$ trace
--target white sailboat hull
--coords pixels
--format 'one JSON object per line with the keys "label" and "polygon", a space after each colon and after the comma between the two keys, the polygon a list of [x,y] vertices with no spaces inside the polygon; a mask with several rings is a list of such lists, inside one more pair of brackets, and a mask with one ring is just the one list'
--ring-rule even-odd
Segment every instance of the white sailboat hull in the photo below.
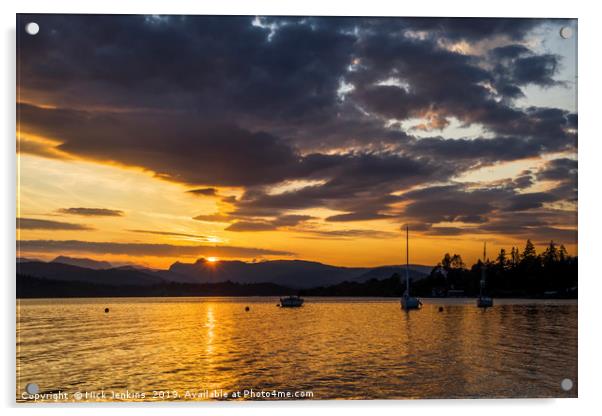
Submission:
{"label": "white sailboat hull", "polygon": [[484,243],[483,258],[483,262],[481,266],[481,271],[482,275],[480,283],[480,293],[477,299],[476,306],[480,308],[487,308],[493,306],[493,298],[489,296],[484,295],[486,286],[486,267],[487,262],[486,247],[486,242]]}
{"label": "white sailboat hull", "polygon": [[402,309],[408,311],[414,309],[418,309],[423,305],[418,298],[410,296],[410,289],[409,266],[409,228],[406,224],[406,284],[406,288],[404,293],[400,301]]}
{"label": "white sailboat hull", "polygon": [[477,307],[483,308],[492,307],[493,305],[493,300],[491,297],[485,296],[479,296],[481,297],[477,298]]}
{"label": "white sailboat hull", "polygon": [[421,307],[422,303],[417,298],[409,296],[405,296],[401,298],[401,308],[405,310],[418,309]]}

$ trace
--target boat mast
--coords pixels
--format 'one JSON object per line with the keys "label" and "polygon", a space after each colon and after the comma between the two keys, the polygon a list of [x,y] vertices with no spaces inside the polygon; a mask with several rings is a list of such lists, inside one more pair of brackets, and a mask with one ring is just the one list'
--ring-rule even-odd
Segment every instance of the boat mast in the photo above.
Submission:
{"label": "boat mast", "polygon": [[408,297],[410,295],[409,284],[409,227],[410,226],[406,225],[406,292]]}
{"label": "boat mast", "polygon": [[486,281],[486,242],[484,242],[483,260],[482,267],[482,273],[480,285],[480,296],[483,296],[483,291]]}

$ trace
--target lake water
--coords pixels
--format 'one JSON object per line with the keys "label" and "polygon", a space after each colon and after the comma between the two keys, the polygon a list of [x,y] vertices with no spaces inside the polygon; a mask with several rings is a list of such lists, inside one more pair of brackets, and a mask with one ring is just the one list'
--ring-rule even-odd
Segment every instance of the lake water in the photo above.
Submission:
{"label": "lake water", "polygon": [[[486,310],[476,309],[474,299],[427,299],[422,310],[407,313],[400,310],[398,299],[374,299],[308,298],[302,309],[277,308],[278,298],[142,298],[18,300],[17,308],[17,401],[31,401],[23,393],[28,383],[36,383],[43,394],[62,392],[68,396],[41,397],[46,401],[182,400],[230,399],[268,399],[282,398],[341,399],[387,399],[515,397],[577,397],[577,301],[496,300],[496,306]],[[572,390],[561,389],[561,381],[567,378],[573,381]]]}

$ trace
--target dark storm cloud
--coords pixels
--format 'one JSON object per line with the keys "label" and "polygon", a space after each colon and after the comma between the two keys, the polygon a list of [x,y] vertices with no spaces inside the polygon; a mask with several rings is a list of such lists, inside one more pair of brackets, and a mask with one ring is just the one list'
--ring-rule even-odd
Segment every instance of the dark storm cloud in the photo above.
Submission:
{"label": "dark storm cloud", "polygon": [[[439,124],[446,125],[445,117],[454,116],[465,122],[482,122],[494,130],[520,116],[521,112],[495,102],[482,82],[494,82],[495,75],[480,67],[478,58],[440,49],[437,39],[479,39],[504,33],[514,39],[521,39],[528,30],[545,21],[532,19],[489,19],[267,18],[277,29],[253,25],[251,17],[182,16],[70,16],[66,25],[65,16],[45,15],[39,18],[53,37],[25,38],[20,51],[25,80],[31,80],[36,91],[47,90],[63,106],[125,106],[140,110],[148,108],[185,112],[199,121],[197,127],[212,122],[235,119],[252,130],[260,129],[297,139],[297,145],[316,144],[316,132],[332,146],[342,142],[361,142],[398,141],[404,137],[372,120],[345,117],[354,106],[341,105],[336,93],[343,78],[355,83],[356,90],[350,94],[356,104],[370,109],[380,116],[407,118],[429,111],[439,112]],[[394,74],[409,82],[410,90],[374,84]],[[427,30],[432,36],[422,41],[399,35],[408,30]],[[523,65],[517,70],[526,78],[533,79],[531,65]],[[355,57],[362,61],[355,71],[349,72],[348,67]],[[172,120],[164,115],[163,124],[180,125],[179,116]],[[61,99],[71,85],[75,93]],[[82,151],[75,146],[70,151]],[[64,47],[72,42],[73,48]]]}
{"label": "dark storm cloud", "polygon": [[57,211],[63,214],[86,216],[108,216],[112,217],[123,216],[124,212],[120,210],[116,210],[103,208],[93,208],[77,207],[72,208],[62,208]]}
{"label": "dark storm cloud", "polygon": [[503,35],[515,40],[523,39],[529,31],[541,24],[541,19],[521,18],[417,18],[412,20],[407,24],[416,30],[432,31],[441,36],[454,40],[461,40],[476,41],[491,37]]}
{"label": "dark storm cloud", "polygon": [[535,182],[534,181],[534,177],[531,171],[529,170],[525,170],[517,177],[512,180],[512,187],[516,189],[523,189],[531,187]]}
{"label": "dark storm cloud", "polygon": [[[190,193],[203,196],[219,196],[215,186],[243,187],[243,197],[220,197],[232,206],[232,213],[198,214],[197,221],[230,222],[229,231],[255,231],[297,226],[290,211],[319,207],[341,212],[326,219],[334,222],[393,219],[429,224],[426,232],[452,235],[457,229],[430,226],[443,221],[491,225],[503,210],[540,210],[548,203],[576,199],[576,180],[561,181],[553,191],[528,194],[518,192],[564,168],[550,164],[547,171],[524,173],[502,185],[471,189],[457,185],[439,189],[432,184],[446,183],[467,170],[507,161],[536,158],[548,153],[576,151],[577,115],[558,108],[517,107],[512,100],[524,96],[524,86],[556,87],[560,57],[531,50],[521,43],[537,25],[562,23],[550,19],[347,18],[171,16],[90,16],[35,15],[47,36],[22,37],[19,52],[22,96],[37,102],[53,104],[53,108],[22,104],[17,108],[23,132],[56,140],[56,147],[26,146],[20,150],[50,157],[68,155],[144,168],[161,178],[195,187]],[[506,45],[478,54],[462,54],[445,48],[456,41],[477,42],[487,39],[498,45],[501,37]],[[453,117],[465,126],[478,125],[486,134],[476,139],[448,139],[445,132]],[[289,180],[317,181],[322,183],[278,194],[271,191],[274,186]],[[441,131],[441,137],[414,138],[418,131]],[[416,125],[401,129],[403,120],[422,119]],[[32,18],[19,16],[19,26]],[[422,191],[400,193],[421,186]],[[395,206],[405,202],[403,211]]]}
{"label": "dark storm cloud", "polygon": [[540,180],[556,181],[557,185],[548,192],[553,194],[560,200],[565,200],[569,202],[577,202],[577,167],[578,163],[577,160],[566,158],[560,158],[549,161],[543,168],[538,171],[536,176]]}
{"label": "dark storm cloud", "polygon": [[229,257],[252,257],[268,255],[280,255],[287,256],[293,254],[289,252],[257,248],[253,248],[230,246],[181,245],[133,243],[95,242],[73,240],[19,240],[17,246],[19,251],[32,252],[76,252],[101,254],[131,255],[169,257],[186,256],[205,256],[209,255]]}
{"label": "dark storm cloud", "polygon": [[315,27],[296,22],[279,28],[277,35],[268,41],[269,29],[253,25],[253,16],[118,16],[80,15],[76,16],[42,15],[35,18],[50,36],[23,38],[20,54],[24,80],[33,80],[25,86],[50,93],[64,106],[85,105],[167,108],[171,109],[194,108],[200,112],[198,116],[211,116],[223,120],[233,111],[279,118],[296,118],[317,115],[335,103],[339,77],[348,63],[348,57],[355,40],[353,36],[332,30],[325,24]]}
{"label": "dark storm cloud", "polygon": [[499,96],[508,99],[523,97],[524,95],[521,87],[531,84],[543,87],[550,87],[558,85],[563,86],[564,83],[556,80],[555,77],[558,71],[560,65],[561,57],[553,54],[537,54],[522,45],[516,44],[495,48],[489,52],[490,63],[493,67],[491,72],[494,79],[492,85],[496,89]]}
{"label": "dark storm cloud", "polygon": [[402,195],[402,198],[409,201],[405,206],[402,215],[430,224],[444,222],[489,223],[501,215],[505,215],[513,212],[522,211],[518,216],[525,217],[525,211],[541,208],[547,203],[562,201],[563,197],[553,190],[544,192],[526,192],[518,193],[520,187],[513,187],[513,182],[505,186],[471,189],[468,185],[460,184],[430,187],[408,192]]}
{"label": "dark storm cloud", "polygon": [[[379,115],[404,117],[431,111],[441,112],[440,122],[454,115],[465,122],[487,122],[493,112],[513,112],[491,100],[489,91],[480,82],[494,82],[495,75],[479,66],[480,58],[440,49],[438,39],[461,39],[476,40],[501,34],[520,40],[531,28],[548,21],[532,19],[490,19],[266,18],[277,30],[253,25],[253,17],[179,16],[74,16],[44,15],[38,20],[54,36],[25,37],[19,52],[24,88],[47,93],[58,107],[124,107],[141,111],[182,111],[198,120],[198,125],[235,119],[250,130],[264,130],[298,139],[297,145],[317,145],[316,132],[332,146],[345,142],[399,141],[399,135],[372,120],[346,116],[355,107],[340,103],[337,91],[343,79],[354,82],[356,90],[351,93],[356,104],[373,110]],[[409,82],[410,92],[374,84],[395,74]],[[422,41],[402,35],[409,30],[425,30],[432,35]],[[518,71],[528,79],[533,79],[533,65],[524,64]],[[349,65],[356,57],[362,61],[355,71],[348,72]],[[178,117],[163,122],[178,126]]]}
{"label": "dark storm cloud", "polygon": [[[402,119],[422,116],[427,112],[435,112],[444,117],[454,116],[463,121],[469,121],[477,116],[478,111],[483,112],[485,103],[493,109],[501,107],[491,99],[489,90],[482,84],[493,81],[492,75],[478,65],[478,59],[472,56],[456,53],[440,48],[435,40],[420,40],[383,33],[379,33],[361,39],[358,45],[358,55],[361,63],[356,70],[350,73],[347,77],[355,86],[355,90],[350,93],[350,98],[368,110],[384,117]],[[408,86],[381,85],[377,83],[390,78],[398,79]],[[477,118],[486,118],[484,114]]]}
{"label": "dark storm cloud", "polygon": [[506,112],[493,111],[487,114],[487,125],[496,129],[502,135],[491,138],[461,139],[445,139],[441,137],[422,138],[411,143],[409,150],[418,154],[427,154],[455,160],[463,160],[468,162],[469,166],[473,167],[498,161],[510,161],[539,156],[544,153],[567,151],[574,151],[576,147],[576,133],[569,131],[570,125],[569,119],[571,115],[568,111],[550,108],[539,108],[529,107],[523,114],[511,109]]}
{"label": "dark storm cloud", "polygon": [[513,211],[522,211],[542,207],[544,203],[556,201],[558,199],[553,195],[546,192],[534,192],[532,193],[527,193],[515,195],[508,199],[509,204],[505,208],[506,210]]}
{"label": "dark storm cloud", "polygon": [[82,231],[89,230],[93,230],[93,228],[85,225],[63,222],[56,221],[35,219],[29,218],[17,218],[17,229],[34,230],[77,230]]}
{"label": "dark storm cloud", "polygon": [[[498,233],[523,238],[532,238],[541,236],[570,244],[576,242],[576,211],[547,208],[545,204],[568,200],[554,189],[544,192],[518,193],[522,188],[513,182],[509,182],[503,185],[490,188],[472,188],[467,184],[459,184],[431,187],[407,192],[401,197],[408,200],[401,213],[400,217],[413,219],[412,228],[422,234],[438,236],[451,236],[467,234]],[[456,225],[436,225],[443,222],[448,223],[463,223]]]}
{"label": "dark storm cloud", "polygon": [[522,56],[529,55],[533,52],[525,46],[518,44],[512,44],[495,48],[488,53],[496,59],[514,59],[518,58]]}
{"label": "dark storm cloud", "polygon": [[[495,135],[533,141],[534,151],[547,152],[553,147],[560,147],[562,141],[568,148],[575,143],[569,143],[572,136],[563,129],[569,126],[568,113],[553,109],[518,109],[506,100],[499,100],[510,95],[522,96],[521,86],[531,84],[550,86],[557,84],[554,78],[557,71],[559,57],[547,54],[539,55],[519,45],[482,56],[464,55],[441,48],[436,40],[429,39],[419,40],[385,32],[366,36],[358,40],[357,54],[359,62],[356,69],[345,77],[356,87],[348,94],[352,101],[381,117],[402,119],[430,116],[437,120],[437,126],[446,126],[448,117],[454,117],[466,124],[479,123]],[[546,148],[539,143],[542,137],[553,134],[543,140],[551,142]],[[398,84],[381,84],[387,79],[399,80]],[[517,158],[529,157],[517,151],[512,157]],[[493,68],[487,70],[484,62]]]}
{"label": "dark storm cloud", "polygon": [[363,154],[315,155],[305,156],[303,164],[312,174],[313,178],[327,178],[323,184],[308,186],[295,191],[291,191],[278,194],[269,194],[261,190],[249,190],[240,199],[236,206],[235,215],[250,216],[274,216],[288,210],[318,207],[324,207],[347,213],[331,216],[328,221],[347,221],[388,218],[378,212],[401,200],[391,192],[418,183],[424,183],[437,178],[447,178],[453,174],[454,170],[448,166],[441,166],[427,159],[414,159],[394,154]]}
{"label": "dark storm cloud", "polygon": [[451,185],[433,187],[407,192],[402,197],[410,201],[403,210],[403,216],[427,223],[450,222],[459,221],[466,222],[471,219],[476,220],[470,222],[482,222],[482,217],[488,215],[496,209],[495,202],[510,192],[503,189],[482,189],[471,191],[466,189],[461,185]]}
{"label": "dark storm cloud", "polygon": [[559,58],[558,56],[550,54],[544,54],[546,55],[532,56],[517,59],[514,63],[512,78],[518,85],[533,84],[543,86],[551,86],[559,83],[553,78],[557,71]]}
{"label": "dark storm cloud", "polygon": [[560,158],[549,161],[537,174],[537,178],[541,180],[565,181],[569,180],[572,181],[576,180],[577,170],[578,164],[577,160],[566,158]]}
{"label": "dark storm cloud", "polygon": [[535,209],[530,211],[512,212],[507,212],[499,210],[493,212],[487,216],[484,223],[452,226],[448,225],[444,226],[420,223],[410,227],[410,229],[423,235],[443,237],[451,237],[465,235],[494,234],[500,234],[522,239],[540,238],[547,243],[551,240],[566,244],[572,244],[577,242],[577,220],[575,211],[567,211],[544,209]]}
{"label": "dark storm cloud", "polygon": [[157,176],[174,181],[192,184],[232,185],[239,186],[270,183],[282,180],[293,175],[299,175],[299,161],[295,150],[281,140],[265,132],[252,132],[232,125],[204,123],[191,116],[150,115],[144,114],[100,113],[59,109],[47,109],[21,104],[18,111],[28,131],[63,141],[57,149],[96,160],[111,161],[152,170]]}
{"label": "dark storm cloud", "polygon": [[511,235],[522,238],[533,238],[535,237],[547,242],[551,240],[566,244],[577,243],[577,217],[575,211],[567,211],[544,209],[539,209],[518,213],[500,213],[488,224],[482,226],[478,232],[490,232]]}

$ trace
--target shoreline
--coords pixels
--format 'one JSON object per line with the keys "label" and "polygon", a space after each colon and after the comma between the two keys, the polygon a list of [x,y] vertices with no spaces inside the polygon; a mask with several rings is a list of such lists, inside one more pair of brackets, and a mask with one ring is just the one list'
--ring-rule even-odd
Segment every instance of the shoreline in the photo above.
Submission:
{"label": "shoreline", "polygon": [[[16,300],[35,300],[58,299],[143,299],[155,298],[157,299],[180,298],[271,298],[278,299],[280,295],[238,295],[216,294],[209,294],[205,295],[172,295],[164,296],[146,295],[130,296],[132,295],[114,296],[63,296],[41,297],[17,297]],[[401,299],[397,296],[303,296],[304,299],[355,299],[360,300],[364,299],[369,300],[369,299],[388,300],[395,301]],[[579,301],[577,297],[533,297],[507,296],[505,297],[494,297],[495,300],[536,300],[540,301],[551,300]],[[455,301],[476,300],[477,296],[457,297],[424,297],[418,296],[419,299],[429,301]]]}

